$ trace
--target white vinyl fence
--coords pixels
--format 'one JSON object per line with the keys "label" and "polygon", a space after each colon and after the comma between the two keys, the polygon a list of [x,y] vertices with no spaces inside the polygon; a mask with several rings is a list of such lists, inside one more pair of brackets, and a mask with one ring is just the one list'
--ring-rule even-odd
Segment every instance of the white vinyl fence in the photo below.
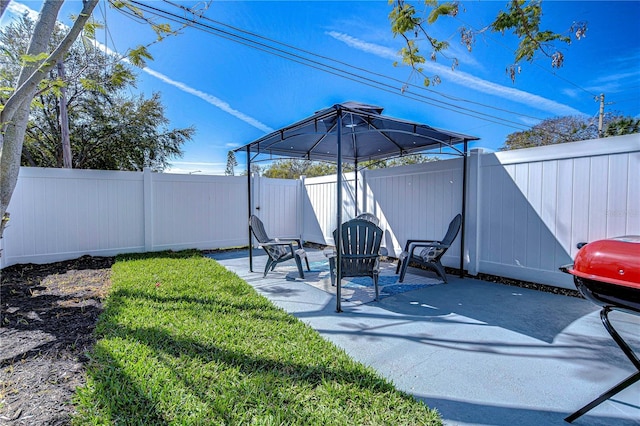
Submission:
{"label": "white vinyl fence", "polygon": [[[640,234],[640,134],[499,153],[471,152],[468,163],[467,209],[464,259],[465,267],[471,274],[484,273],[572,288],[571,278],[559,272],[558,267],[571,261],[576,252],[575,243],[622,235]],[[73,258],[84,254],[111,255],[118,253],[190,248],[206,249],[247,245],[247,178],[194,175],[23,168],[9,209],[11,219],[2,241],[1,266],[31,262],[40,263]],[[408,238],[441,239],[449,222],[462,208],[462,159],[457,158],[423,164],[362,172],[358,175],[357,212],[369,211],[379,217],[385,233],[384,244],[391,255],[398,255]],[[253,178],[252,212],[262,218],[268,233],[279,236],[301,236],[308,241],[331,245],[336,216],[336,185],[333,176],[295,180]],[[343,213],[344,220],[354,216],[356,202],[355,175],[345,174]],[[443,260],[444,265],[458,267],[460,254],[460,235]]]}
{"label": "white vinyl fence", "polygon": [[8,209],[11,216],[2,241],[2,267],[17,263],[44,263],[74,258],[86,254],[105,256],[119,253],[153,251],[168,249],[198,248],[203,249],[247,245],[247,179],[240,177],[162,174],[146,172],[129,172],[28,168],[21,168],[17,186]]}

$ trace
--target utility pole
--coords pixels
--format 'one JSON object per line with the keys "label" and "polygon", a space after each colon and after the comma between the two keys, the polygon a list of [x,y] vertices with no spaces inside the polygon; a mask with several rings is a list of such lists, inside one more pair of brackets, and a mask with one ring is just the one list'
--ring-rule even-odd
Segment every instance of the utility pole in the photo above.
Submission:
{"label": "utility pole", "polygon": [[605,96],[602,92],[599,97],[600,103],[599,114],[598,131],[598,135],[599,139],[604,137],[603,130],[604,107],[605,105],[604,98],[605,100]]}

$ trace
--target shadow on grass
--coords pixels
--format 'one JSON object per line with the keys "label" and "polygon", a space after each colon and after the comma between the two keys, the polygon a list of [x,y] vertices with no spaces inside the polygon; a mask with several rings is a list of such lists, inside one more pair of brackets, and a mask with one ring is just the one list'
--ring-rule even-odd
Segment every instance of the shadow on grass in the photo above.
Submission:
{"label": "shadow on grass", "polygon": [[[225,270],[216,289],[192,295],[177,283],[162,282],[164,292],[156,292],[152,285],[143,288],[116,286],[110,295],[106,310],[97,329],[100,334],[89,371],[90,385],[77,393],[81,420],[106,420],[117,423],[134,418],[141,424],[217,422],[227,424],[250,423],[260,419],[270,424],[344,424],[354,412],[381,422],[395,412],[399,419],[406,419],[407,413],[422,418],[416,424],[427,424],[433,413],[410,395],[401,392],[370,368],[351,360],[344,352],[325,341],[313,330],[260,296],[245,283]],[[123,260],[203,257],[197,252],[163,252],[152,255],[126,255]],[[154,275],[141,265],[140,282]],[[183,267],[208,267],[201,263]],[[180,282],[189,286],[189,278]]]}

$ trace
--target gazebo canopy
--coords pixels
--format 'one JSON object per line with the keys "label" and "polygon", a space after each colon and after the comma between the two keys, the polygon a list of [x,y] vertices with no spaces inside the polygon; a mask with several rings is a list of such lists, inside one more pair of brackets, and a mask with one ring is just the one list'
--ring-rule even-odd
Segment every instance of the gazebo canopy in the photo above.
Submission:
{"label": "gazebo canopy", "polygon": [[[233,151],[247,151],[247,171],[251,170],[252,153],[256,156],[263,155],[313,160],[334,161],[337,166],[337,187],[342,189],[342,163],[347,162],[357,164],[364,161],[379,160],[440,148],[448,148],[451,154],[462,156],[464,160],[463,172],[462,211],[463,218],[461,242],[460,267],[462,274],[463,266],[467,142],[478,138],[425,125],[382,115],[383,108],[354,102],[345,102],[322,110],[307,118],[262,137]],[[341,312],[341,284],[338,279],[336,311]],[[251,175],[248,171],[248,183],[249,217],[252,213],[251,198]],[[340,277],[341,253],[337,249],[336,275]],[[342,208],[337,208],[336,219],[337,227],[342,223]],[[249,230],[250,270],[253,266],[251,232]],[[342,206],[342,190],[337,190],[336,206]],[[340,233],[337,233],[336,247],[340,247]],[[462,151],[456,146],[463,143]]]}
{"label": "gazebo canopy", "polygon": [[281,157],[299,158],[338,162],[338,138],[341,137],[341,162],[358,163],[365,161],[386,159],[437,148],[452,148],[452,154],[465,155],[456,146],[466,141],[477,140],[478,138],[425,125],[382,115],[383,108],[354,102],[345,102],[319,111],[309,117],[271,133],[235,150]]}

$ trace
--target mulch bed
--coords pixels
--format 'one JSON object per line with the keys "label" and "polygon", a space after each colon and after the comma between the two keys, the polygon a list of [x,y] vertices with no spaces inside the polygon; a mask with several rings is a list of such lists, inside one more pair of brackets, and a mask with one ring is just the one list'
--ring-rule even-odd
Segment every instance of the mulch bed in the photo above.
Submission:
{"label": "mulch bed", "polygon": [[30,264],[9,266],[1,271],[0,290],[0,413],[0,425],[69,425],[73,408],[70,403],[76,387],[85,384],[85,369],[88,361],[87,354],[96,342],[93,333],[97,319],[103,308],[102,303],[110,287],[111,268],[115,258],[85,256],[74,260],[41,265]]}

